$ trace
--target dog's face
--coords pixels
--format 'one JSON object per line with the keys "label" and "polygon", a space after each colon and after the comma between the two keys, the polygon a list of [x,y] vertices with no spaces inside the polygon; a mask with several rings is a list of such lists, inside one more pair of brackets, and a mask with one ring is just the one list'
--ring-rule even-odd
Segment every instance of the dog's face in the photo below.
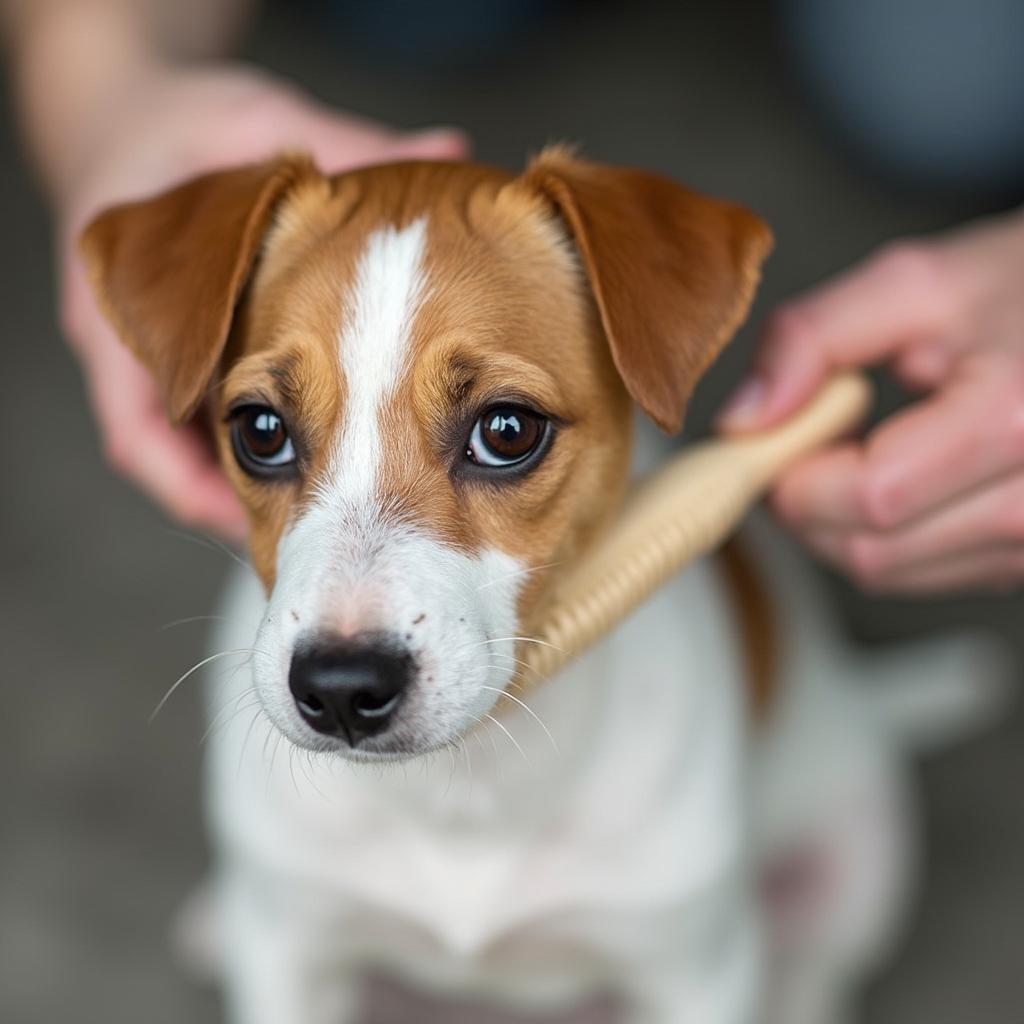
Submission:
{"label": "dog's face", "polygon": [[516,650],[537,627],[559,568],[578,557],[617,505],[626,480],[632,400],[638,401],[664,428],[677,429],[689,390],[745,313],[770,236],[760,221],[741,209],[695,195],[656,176],[584,163],[555,150],[539,157],[520,178],[472,164],[404,164],[365,169],[329,179],[295,158],[209,176],[153,200],[108,211],[89,226],[83,242],[99,293],[122,336],[154,371],[173,419],[185,419],[206,398],[224,466],[249,513],[253,562],[270,595],[252,659],[255,686],[268,716],[295,744],[364,760],[418,754],[451,742],[489,714],[517,672]]}

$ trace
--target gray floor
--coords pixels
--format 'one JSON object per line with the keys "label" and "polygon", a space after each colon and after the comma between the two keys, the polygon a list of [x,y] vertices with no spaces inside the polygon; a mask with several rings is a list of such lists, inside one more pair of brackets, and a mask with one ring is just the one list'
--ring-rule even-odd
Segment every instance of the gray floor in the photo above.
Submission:
{"label": "gray floor", "polygon": [[[185,978],[168,953],[168,921],[203,867],[207,856],[199,820],[199,709],[195,691],[182,690],[152,727],[145,722],[158,696],[202,651],[202,626],[159,629],[168,621],[209,611],[225,566],[224,558],[173,533],[154,510],[104,468],[73,363],[54,331],[46,218],[5,125],[0,131],[0,327],[5,340],[0,411],[0,636],[5,674],[0,695],[0,1020],[8,1023],[217,1021],[217,999]],[[890,236],[942,227],[972,212],[972,206],[897,192],[855,168],[812,120],[787,79],[763,5],[694,4],[667,16],[659,5],[596,5],[474,69],[435,75],[371,64],[300,16],[271,15],[250,45],[252,55],[340,103],[398,123],[457,122],[473,131],[481,158],[516,166],[525,152],[550,139],[579,139],[593,156],[656,167],[701,187],[746,201],[771,220],[779,237],[759,309],[847,264]],[[868,995],[866,1019],[874,1024],[1000,1024],[1024,1018],[1024,951],[1019,937],[1024,904],[1023,718],[1018,712],[989,735],[921,765],[930,858],[919,910],[904,949]],[[867,601],[834,584],[853,631],[874,642],[964,621],[991,623],[1023,650],[1017,599],[921,604]],[[702,389],[694,422],[698,425],[737,375],[750,331]],[[394,993],[375,1021],[475,1020],[480,1016],[407,1009]]]}

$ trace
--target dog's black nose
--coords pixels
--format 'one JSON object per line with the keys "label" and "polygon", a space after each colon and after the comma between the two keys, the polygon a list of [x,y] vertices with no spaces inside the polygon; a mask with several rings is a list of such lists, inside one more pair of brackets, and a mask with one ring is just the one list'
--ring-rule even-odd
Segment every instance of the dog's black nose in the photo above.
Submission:
{"label": "dog's black nose", "polygon": [[335,640],[299,647],[293,655],[289,675],[289,686],[302,719],[319,733],[346,739],[354,748],[366,737],[382,732],[390,723],[410,680],[412,660],[408,654],[396,652],[379,643]]}

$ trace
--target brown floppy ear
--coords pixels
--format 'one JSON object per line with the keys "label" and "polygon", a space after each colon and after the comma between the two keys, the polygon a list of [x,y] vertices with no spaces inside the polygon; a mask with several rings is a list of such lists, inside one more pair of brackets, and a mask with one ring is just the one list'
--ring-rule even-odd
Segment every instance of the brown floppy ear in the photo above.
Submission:
{"label": "brown floppy ear", "polygon": [[760,267],[773,242],[768,225],[746,209],[692,192],[659,175],[634,169],[606,166],[577,159],[563,149],[549,149],[533,160],[520,180],[553,203],[572,234],[586,270],[614,362],[631,396],[661,428],[672,433],[681,429],[684,407],[696,382],[746,317],[760,274]]}
{"label": "brown floppy ear", "polygon": [[261,164],[208,174],[155,197],[110,208],[93,219],[78,241],[100,304],[122,340],[154,375],[170,419],[178,424],[193,414],[214,374],[228,338],[235,309],[278,201],[298,180],[319,174],[307,158],[284,157]]}

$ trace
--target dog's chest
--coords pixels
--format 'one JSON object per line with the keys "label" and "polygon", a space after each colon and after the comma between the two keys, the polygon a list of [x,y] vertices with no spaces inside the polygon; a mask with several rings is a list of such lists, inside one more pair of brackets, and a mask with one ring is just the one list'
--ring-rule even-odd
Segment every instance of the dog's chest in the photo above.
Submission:
{"label": "dog's chest", "polygon": [[[339,916],[366,910],[411,921],[453,950],[479,949],[530,924],[614,906],[620,911],[654,901],[673,906],[715,880],[723,865],[735,863],[742,847],[741,762],[743,720],[741,666],[732,621],[712,568],[700,562],[656,596],[603,643],[528,697],[532,715],[512,706],[491,726],[465,738],[460,748],[387,769],[311,760],[303,753],[282,750],[243,714],[217,733],[209,757],[211,810],[215,831],[229,854],[281,884],[314,885],[332,894]],[[239,635],[223,637],[227,646],[242,646],[261,607],[260,594],[239,579],[229,599],[228,618]],[[216,694],[214,707],[222,707],[249,685],[242,674]]]}

